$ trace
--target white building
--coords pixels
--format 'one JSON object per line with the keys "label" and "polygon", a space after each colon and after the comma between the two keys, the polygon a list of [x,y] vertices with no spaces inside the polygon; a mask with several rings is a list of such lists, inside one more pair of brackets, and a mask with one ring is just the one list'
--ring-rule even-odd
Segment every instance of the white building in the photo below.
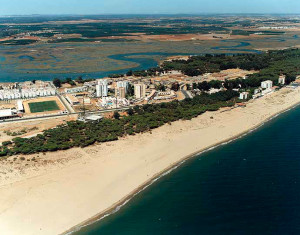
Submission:
{"label": "white building", "polygon": [[106,109],[111,108],[126,107],[130,105],[130,103],[125,97],[124,99],[111,97],[104,97],[100,99],[99,100],[98,106]]}
{"label": "white building", "polygon": [[75,96],[71,94],[67,94],[66,96],[66,100],[73,106],[75,105],[79,105],[80,104],[79,99]]}
{"label": "white building", "polygon": [[67,88],[65,88],[65,93],[69,94],[74,93],[83,92],[87,90],[87,87],[83,86],[81,87]]}
{"label": "white building", "polygon": [[116,88],[115,91],[115,96],[119,98],[126,98],[126,88],[124,87],[118,87],[120,88]]}
{"label": "white building", "polygon": [[146,85],[144,84],[135,84],[134,87],[134,94],[136,98],[136,99],[140,99],[144,97],[146,97]]}
{"label": "white building", "polygon": [[241,93],[240,94],[239,98],[240,100],[244,100],[248,99],[249,95],[249,93],[247,92],[243,92]]}
{"label": "white building", "polygon": [[261,83],[261,87],[265,89],[271,89],[273,86],[273,82],[270,80],[266,80],[268,81],[264,81]]}
{"label": "white building", "polygon": [[125,89],[126,94],[129,86],[129,82],[127,81],[118,81],[117,84],[117,88],[125,88]]}
{"label": "white building", "polygon": [[108,84],[107,80],[98,80],[98,84],[96,86],[96,96],[99,97],[107,97],[108,95]]}
{"label": "white building", "polygon": [[24,110],[23,101],[22,100],[18,100],[17,103],[17,111],[22,112],[26,111]]}
{"label": "white building", "polygon": [[287,76],[283,75],[279,77],[278,83],[282,85],[285,85],[286,81],[286,77]]}
{"label": "white building", "polygon": [[4,110],[0,110],[0,120],[6,119],[13,118],[18,116],[17,111],[13,109],[2,109]]}
{"label": "white building", "polygon": [[54,96],[56,92],[55,89],[51,88],[41,88],[39,89],[33,88],[31,89],[12,89],[8,90],[6,89],[4,90],[0,90],[0,100],[11,100],[25,98],[32,98],[50,96]]}

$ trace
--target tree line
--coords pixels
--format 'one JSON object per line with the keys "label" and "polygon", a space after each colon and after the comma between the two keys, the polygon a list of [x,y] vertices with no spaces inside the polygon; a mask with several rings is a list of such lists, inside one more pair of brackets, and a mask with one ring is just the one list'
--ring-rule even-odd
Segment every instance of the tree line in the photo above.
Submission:
{"label": "tree line", "polygon": [[99,122],[91,122],[71,121],[52,129],[46,130],[43,133],[31,138],[22,138],[18,137],[10,141],[3,142],[0,148],[0,156],[8,156],[20,154],[29,154],[70,149],[74,147],[86,147],[93,144],[118,140],[118,138],[128,135],[134,135],[138,133],[146,132],[159,127],[165,124],[180,120],[189,120],[199,115],[208,111],[215,111],[222,107],[234,106],[239,93],[231,90],[227,90],[212,95],[204,94],[196,96],[192,99],[186,99],[182,101],[174,101],[169,103],[153,104],[149,104],[142,106],[137,106],[127,111],[127,115],[122,116],[116,112],[113,119],[105,118]]}

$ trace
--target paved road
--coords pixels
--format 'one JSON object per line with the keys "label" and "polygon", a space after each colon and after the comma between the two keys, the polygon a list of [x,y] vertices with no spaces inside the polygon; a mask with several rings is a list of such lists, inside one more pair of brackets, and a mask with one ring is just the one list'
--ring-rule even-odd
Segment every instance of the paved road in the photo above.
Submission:
{"label": "paved road", "polygon": [[184,94],[185,98],[193,98],[193,97],[190,92],[185,90],[181,90],[182,93]]}
{"label": "paved road", "polygon": [[[66,113],[61,114],[57,114],[41,116],[32,117],[24,118],[17,118],[0,121],[0,124],[10,123],[21,122],[37,120],[49,119],[54,118],[67,116],[80,114],[80,112],[73,112],[75,113],[70,113],[66,114]],[[110,109],[94,111],[86,112],[86,114],[101,114],[109,112],[120,111],[122,112],[127,110],[131,107],[126,107],[122,108]]]}
{"label": "paved road", "polygon": [[57,96],[63,104],[69,113],[76,113],[69,103],[68,102],[63,96],[58,93],[57,92]]}

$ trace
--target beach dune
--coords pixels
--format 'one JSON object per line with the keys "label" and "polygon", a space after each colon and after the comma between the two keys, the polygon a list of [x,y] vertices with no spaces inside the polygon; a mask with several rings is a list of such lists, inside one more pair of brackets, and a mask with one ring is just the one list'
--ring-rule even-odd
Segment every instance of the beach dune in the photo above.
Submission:
{"label": "beach dune", "polygon": [[240,107],[223,109],[216,112],[208,112],[190,121],[178,121],[154,130],[150,133],[127,137],[115,142],[96,145],[83,149],[73,149],[65,151],[45,154],[42,159],[72,159],[59,164],[29,167],[15,175],[10,168],[0,167],[0,170],[7,176],[0,179],[0,233],[6,235],[14,234],[33,235],[41,234],[46,235],[60,234],[73,229],[79,224],[83,224],[99,217],[121,203],[154,178],[186,159],[198,153],[211,147],[237,137],[260,125],[275,115],[294,106],[300,102],[300,88],[292,89],[284,88],[279,91],[257,100],[250,101],[245,108]]}

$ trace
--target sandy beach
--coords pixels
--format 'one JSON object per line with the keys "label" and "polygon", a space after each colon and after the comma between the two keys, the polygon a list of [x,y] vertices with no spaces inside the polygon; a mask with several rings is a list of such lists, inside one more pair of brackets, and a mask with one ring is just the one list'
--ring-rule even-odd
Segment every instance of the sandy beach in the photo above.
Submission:
{"label": "sandy beach", "polygon": [[25,156],[26,160],[12,157],[8,160],[0,161],[0,228],[1,234],[8,235],[14,234],[33,235],[41,234],[45,235],[61,234],[100,216],[120,204],[139,189],[156,177],[185,159],[211,147],[235,138],[257,127],[279,113],[291,108],[300,102],[300,88],[294,89],[283,88],[279,91],[257,100],[251,100],[245,108],[228,108],[213,112],[208,112],[190,121],[178,121],[154,130],[150,133],[127,137],[115,142],[96,145],[83,149],[78,148],[60,152]]}

